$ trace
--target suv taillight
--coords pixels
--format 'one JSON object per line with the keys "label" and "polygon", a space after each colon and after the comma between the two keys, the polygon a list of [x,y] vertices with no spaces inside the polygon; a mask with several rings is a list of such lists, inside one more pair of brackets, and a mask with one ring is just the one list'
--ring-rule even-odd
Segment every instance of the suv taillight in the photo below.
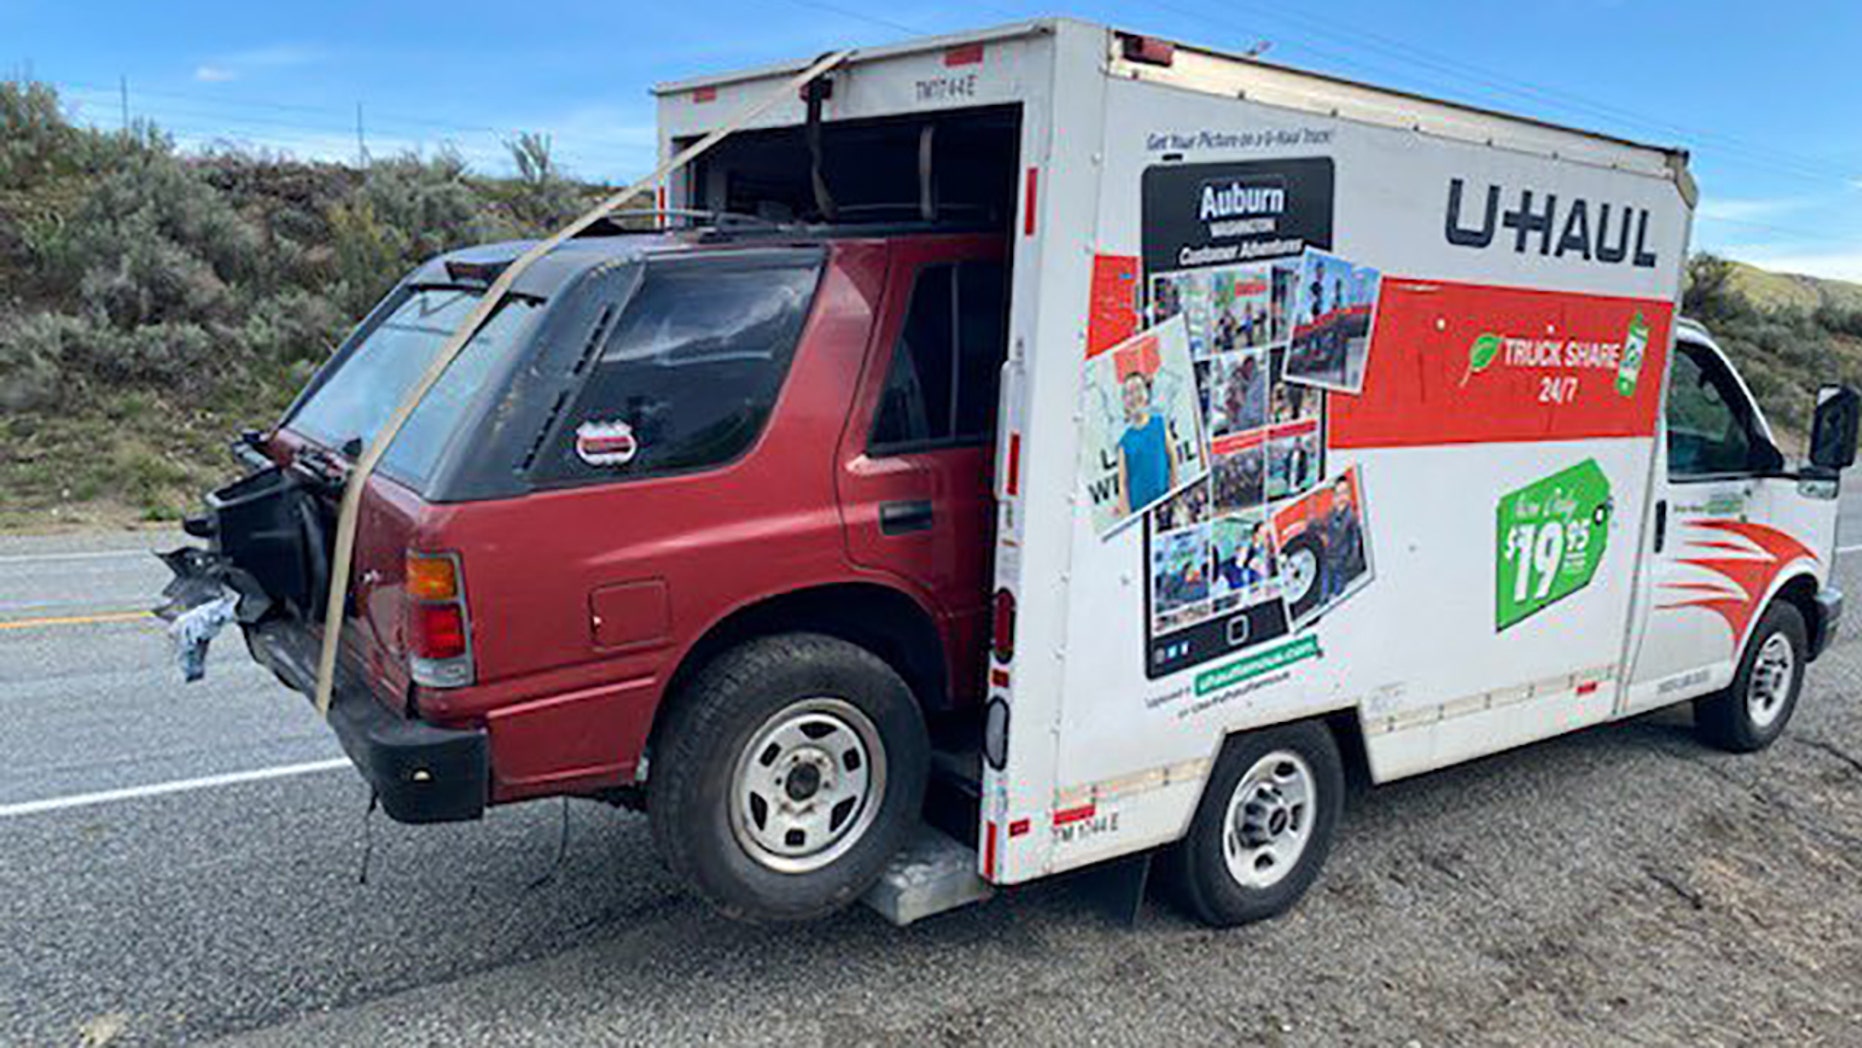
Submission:
{"label": "suv taillight", "polygon": [[992,620],[992,648],[997,661],[1005,665],[1013,660],[1016,604],[1013,594],[1006,588],[1000,588],[994,596]]}
{"label": "suv taillight", "polygon": [[460,558],[453,552],[428,553],[411,551],[406,554],[405,569],[409,670],[412,680],[425,687],[450,688],[470,685],[474,680],[470,620],[466,604]]}

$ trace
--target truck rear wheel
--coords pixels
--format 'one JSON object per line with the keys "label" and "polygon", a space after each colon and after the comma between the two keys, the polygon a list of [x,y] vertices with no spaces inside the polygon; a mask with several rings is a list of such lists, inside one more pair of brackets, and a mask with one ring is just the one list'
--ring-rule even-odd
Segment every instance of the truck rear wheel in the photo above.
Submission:
{"label": "truck rear wheel", "polygon": [[1344,781],[1341,757],[1329,728],[1310,720],[1230,737],[1218,758],[1186,837],[1165,853],[1160,872],[1165,887],[1179,905],[1207,925],[1226,927],[1278,916],[1296,904],[1316,878],[1328,854],[1343,805]]}
{"label": "truck rear wheel", "polygon": [[714,659],[676,696],[653,757],[647,805],[657,845],[671,868],[719,910],[732,917],[753,921],[802,920],[826,915],[857,899],[877,878],[918,819],[930,755],[926,727],[910,688],[882,659],[852,643],[819,634],[788,634],[751,641]]}
{"label": "truck rear wheel", "polygon": [[1801,612],[1787,601],[1774,601],[1760,618],[1728,689],[1695,701],[1695,717],[1698,734],[1710,745],[1732,752],[1755,752],[1771,744],[1782,732],[1793,714],[1801,688],[1808,650],[1807,632]]}

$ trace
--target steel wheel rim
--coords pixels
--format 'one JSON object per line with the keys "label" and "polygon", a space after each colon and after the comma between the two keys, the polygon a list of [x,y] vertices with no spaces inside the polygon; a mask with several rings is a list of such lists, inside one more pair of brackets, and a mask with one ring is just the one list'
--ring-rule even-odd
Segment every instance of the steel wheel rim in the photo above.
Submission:
{"label": "steel wheel rim", "polygon": [[1258,759],[1241,778],[1232,793],[1222,825],[1223,856],[1230,876],[1240,885],[1256,890],[1270,888],[1292,873],[1312,840],[1317,800],[1316,780],[1305,758],[1289,750],[1276,750]]}
{"label": "steel wheel rim", "polygon": [[1746,699],[1748,717],[1756,728],[1769,728],[1782,715],[1795,673],[1795,653],[1788,637],[1782,633],[1772,633],[1761,645],[1748,680]]}
{"label": "steel wheel rim", "polygon": [[760,865],[781,873],[808,873],[834,862],[862,839],[877,817],[886,782],[885,750],[872,720],[845,700],[822,696],[793,702],[767,719],[753,733],[735,765],[729,797],[731,828],[739,846]]}

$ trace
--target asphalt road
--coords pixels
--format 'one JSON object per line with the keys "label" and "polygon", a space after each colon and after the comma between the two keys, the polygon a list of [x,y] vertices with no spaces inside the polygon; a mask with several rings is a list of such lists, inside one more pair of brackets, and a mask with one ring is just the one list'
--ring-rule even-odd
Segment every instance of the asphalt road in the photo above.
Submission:
{"label": "asphalt road", "polygon": [[[809,928],[755,929],[722,922],[681,891],[654,858],[643,818],[597,805],[548,803],[496,810],[480,825],[415,829],[375,820],[370,880],[360,885],[366,792],[303,701],[271,682],[223,638],[204,683],[182,686],[156,623],[111,615],[145,605],[166,571],[140,551],[169,537],[142,533],[0,542],[0,1044],[232,1042],[286,1045],[310,1043],[1095,1043],[1851,1043],[1862,1018],[1862,630],[1851,629],[1816,667],[1786,739],[1760,756],[1732,757],[1698,747],[1681,712],[1610,726],[1354,796],[1326,877],[1294,915],[1262,926],[1214,934],[1153,903],[1129,930],[1097,906],[1084,877],[1031,886],[902,931],[861,909]],[[1839,558],[1839,586],[1862,594],[1862,552]],[[1862,498],[1851,497],[1841,545],[1862,548]],[[571,828],[566,862],[549,880],[564,812]]]}

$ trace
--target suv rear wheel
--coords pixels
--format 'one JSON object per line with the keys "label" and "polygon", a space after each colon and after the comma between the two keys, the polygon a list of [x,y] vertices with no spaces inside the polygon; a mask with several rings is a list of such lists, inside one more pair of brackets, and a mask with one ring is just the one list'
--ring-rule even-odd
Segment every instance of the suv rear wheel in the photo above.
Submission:
{"label": "suv rear wheel", "polygon": [[676,695],[654,755],[648,803],[656,843],[673,871],[728,916],[755,921],[800,920],[826,915],[856,900],[877,878],[919,818],[930,750],[923,718],[908,685],[877,655],[844,640],[815,634],[787,634],[750,641],[712,660]]}

